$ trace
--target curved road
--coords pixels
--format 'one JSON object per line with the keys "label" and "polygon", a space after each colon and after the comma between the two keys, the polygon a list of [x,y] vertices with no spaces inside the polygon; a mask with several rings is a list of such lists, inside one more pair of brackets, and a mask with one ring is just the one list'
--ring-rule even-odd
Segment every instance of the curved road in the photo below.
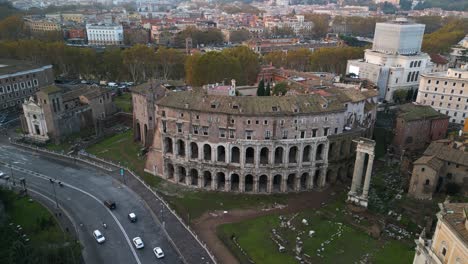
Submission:
{"label": "curved road", "polygon": [[[150,263],[183,263],[177,251],[168,240],[160,225],[156,223],[150,211],[138,195],[106,174],[92,168],[74,165],[73,163],[36,155],[11,146],[0,146],[0,170],[9,173],[11,167],[16,181],[23,176],[26,180],[27,188],[39,193],[53,200],[55,199],[54,188],[59,205],[71,218],[77,228],[79,238],[84,247],[83,254],[84,259],[87,264],[100,263],[122,263],[126,264],[135,263],[141,264]],[[98,228],[106,238],[106,242],[100,245],[92,238],[92,231]],[[140,236],[145,244],[145,248],[138,250],[134,248],[131,238]],[[115,200],[118,209],[112,211],[106,208],[102,202],[107,199]],[[166,256],[162,259],[157,259],[151,249],[160,245]],[[139,219],[136,223],[131,223],[126,216],[133,211]],[[63,187],[51,184],[49,178],[55,179],[64,183]],[[107,230],[102,227],[102,222],[107,223]]]}

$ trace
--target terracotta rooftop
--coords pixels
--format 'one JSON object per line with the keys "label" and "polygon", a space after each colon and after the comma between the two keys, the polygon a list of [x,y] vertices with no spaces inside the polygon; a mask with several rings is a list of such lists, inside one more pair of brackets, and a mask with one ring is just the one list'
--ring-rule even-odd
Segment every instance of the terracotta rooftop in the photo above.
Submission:
{"label": "terracotta rooftop", "polygon": [[198,91],[169,92],[159,100],[158,105],[174,108],[183,109],[189,109],[204,112],[212,112],[230,114],[257,115],[261,114],[266,115],[298,115],[308,113],[338,112],[345,110],[344,102],[354,101],[355,98],[366,99],[357,94],[361,93],[356,90],[349,93],[343,93],[335,89],[330,96],[324,96],[317,94],[308,94],[297,96],[292,95],[280,96],[266,96],[260,97],[211,95]]}
{"label": "terracotta rooftop", "polygon": [[438,171],[443,165],[443,161],[442,161],[435,156],[422,156],[422,157],[415,161],[414,163],[415,165],[419,164],[426,165],[432,168],[433,170]]}
{"label": "terracotta rooftop", "polygon": [[439,54],[430,54],[431,61],[437,64],[447,64],[448,62],[448,60]]}
{"label": "terracotta rooftop", "polygon": [[418,105],[410,103],[402,105],[399,107],[398,118],[402,118],[406,121],[412,121],[424,119],[436,119],[447,118],[449,117],[445,115],[440,113],[434,109],[430,106],[422,105]]}
{"label": "terracotta rooftop", "polygon": [[451,228],[454,233],[458,235],[464,243],[464,248],[468,247],[468,231],[465,222],[467,218],[466,214],[468,211],[468,203],[447,203],[442,205],[444,206],[442,213],[441,211],[442,218]]}
{"label": "terracotta rooftop", "polygon": [[444,140],[438,141],[433,141],[429,146],[424,153],[424,156],[435,156],[440,160],[449,162],[466,166],[468,166],[468,153],[454,148]]}

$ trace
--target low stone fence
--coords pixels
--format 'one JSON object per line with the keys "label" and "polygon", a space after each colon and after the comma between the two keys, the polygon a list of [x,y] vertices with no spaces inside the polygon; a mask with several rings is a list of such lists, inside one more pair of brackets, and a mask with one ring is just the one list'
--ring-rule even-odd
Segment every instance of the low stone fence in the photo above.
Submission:
{"label": "low stone fence", "polygon": [[149,185],[137,174],[130,169],[112,161],[103,159],[95,156],[86,152],[81,151],[76,155],[66,154],[59,152],[50,150],[36,146],[18,142],[14,139],[10,139],[10,143],[17,146],[28,149],[45,154],[56,156],[61,158],[65,158],[70,160],[82,162],[110,172],[115,171],[121,168],[131,175],[136,179],[152,193],[180,223],[195,239],[207,253],[213,262],[213,263],[217,263],[214,255],[210,251],[207,246],[188,225],[183,220],[157,192]]}

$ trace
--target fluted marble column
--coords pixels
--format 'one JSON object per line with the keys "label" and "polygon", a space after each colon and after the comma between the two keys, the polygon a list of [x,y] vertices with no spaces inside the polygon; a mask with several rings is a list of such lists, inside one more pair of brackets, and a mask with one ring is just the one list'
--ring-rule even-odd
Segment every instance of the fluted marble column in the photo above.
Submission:
{"label": "fluted marble column", "polygon": [[372,174],[372,168],[374,159],[374,155],[369,155],[368,163],[367,166],[366,173],[363,190],[362,197],[365,199],[367,199],[370,185],[370,182]]}
{"label": "fluted marble column", "polygon": [[362,183],[362,177],[364,161],[365,157],[365,153],[359,152],[357,152],[356,157],[354,170],[353,175],[352,183],[351,187],[350,194],[356,194],[357,191],[359,187]]}

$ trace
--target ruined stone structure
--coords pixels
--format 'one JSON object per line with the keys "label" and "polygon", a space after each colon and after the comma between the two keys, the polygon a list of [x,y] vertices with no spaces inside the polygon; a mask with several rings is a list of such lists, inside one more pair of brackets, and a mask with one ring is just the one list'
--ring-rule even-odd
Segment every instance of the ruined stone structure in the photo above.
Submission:
{"label": "ruined stone structure", "polygon": [[[356,158],[352,182],[351,189],[348,195],[348,202],[350,202],[364,207],[368,207],[368,196],[370,184],[372,173],[372,169],[374,157],[375,141],[365,138],[360,138],[354,142],[358,143],[357,144]],[[366,159],[366,155],[368,155],[367,159],[367,163],[365,173],[364,185],[362,182],[362,178]]]}
{"label": "ruined stone structure", "polygon": [[[136,139],[147,145],[150,141],[145,169],[149,173],[179,184],[212,190],[247,192],[282,192],[308,190],[314,188],[320,188],[339,179],[343,181],[351,175],[353,154],[352,140],[361,136],[370,136],[374,125],[376,106],[376,92],[370,91],[331,89],[329,93],[275,97],[277,96],[253,97],[210,95],[202,91],[162,92],[163,86],[146,84],[146,88],[141,85],[133,92]],[[154,113],[149,112],[148,102],[152,102],[156,105]],[[151,133],[148,124],[154,125],[154,129]]]}

